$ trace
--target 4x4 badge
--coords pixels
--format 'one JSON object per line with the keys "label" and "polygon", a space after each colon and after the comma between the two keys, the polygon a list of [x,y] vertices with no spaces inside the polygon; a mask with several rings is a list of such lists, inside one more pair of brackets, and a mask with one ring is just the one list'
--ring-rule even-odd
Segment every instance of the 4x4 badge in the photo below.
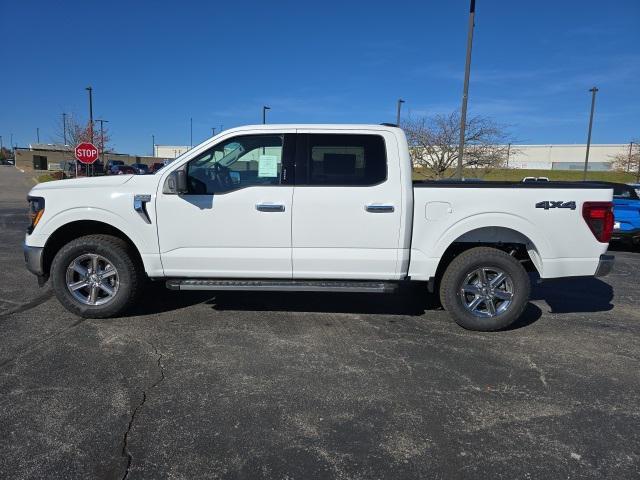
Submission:
{"label": "4x4 badge", "polygon": [[566,202],[562,201],[543,201],[536,203],[535,208],[541,208],[547,210],[555,208],[567,209],[576,210],[576,201],[570,201]]}

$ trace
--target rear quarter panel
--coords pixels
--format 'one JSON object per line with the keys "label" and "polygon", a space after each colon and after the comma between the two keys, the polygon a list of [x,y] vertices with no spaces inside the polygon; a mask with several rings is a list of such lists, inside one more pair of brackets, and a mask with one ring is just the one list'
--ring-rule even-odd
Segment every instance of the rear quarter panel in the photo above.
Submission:
{"label": "rear quarter panel", "polygon": [[[609,246],[597,241],[582,217],[582,206],[585,201],[612,201],[612,191],[607,189],[557,188],[486,188],[464,187],[418,187],[414,188],[414,202],[413,229],[409,275],[415,280],[426,280],[434,276],[440,259],[450,245],[464,235],[477,229],[488,227],[501,227],[515,231],[529,239],[527,248],[542,278],[582,275],[594,275],[600,256]],[[545,201],[575,202],[577,208],[536,208],[536,204]]]}

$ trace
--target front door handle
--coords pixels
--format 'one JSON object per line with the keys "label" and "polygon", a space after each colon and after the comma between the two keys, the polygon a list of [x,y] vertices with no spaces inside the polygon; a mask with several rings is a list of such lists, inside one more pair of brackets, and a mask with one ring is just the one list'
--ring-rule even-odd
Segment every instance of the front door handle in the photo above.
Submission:
{"label": "front door handle", "polygon": [[282,204],[266,203],[258,203],[260,204],[256,204],[256,208],[258,211],[265,212],[284,212],[286,207]]}
{"label": "front door handle", "polygon": [[394,212],[394,205],[386,204],[369,204],[365,206],[365,208],[367,212],[376,213],[387,213]]}

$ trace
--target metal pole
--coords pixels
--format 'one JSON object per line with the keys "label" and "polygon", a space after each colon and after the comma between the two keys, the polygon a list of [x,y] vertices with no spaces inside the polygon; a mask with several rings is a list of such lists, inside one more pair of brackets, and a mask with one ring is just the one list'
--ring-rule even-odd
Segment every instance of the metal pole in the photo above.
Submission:
{"label": "metal pole", "polygon": [[1,152],[3,148],[3,144],[2,137],[0,134],[0,150]]}
{"label": "metal pole", "polygon": [[266,111],[271,109],[271,107],[267,106],[263,106],[262,113],[262,123],[265,124],[266,124]]}
{"label": "metal pole", "polygon": [[63,120],[63,131],[64,145],[67,145],[66,128],[66,113],[64,113],[62,114]]}
{"label": "metal pole", "polygon": [[37,143],[40,143],[39,128],[38,126],[37,129]]}
{"label": "metal pole", "polygon": [[155,157],[155,135],[152,134],[152,157]]}
{"label": "metal pole", "polygon": [[586,152],[584,167],[584,171],[583,180],[586,181],[587,177],[588,166],[589,154],[591,141],[593,120],[596,94],[598,90],[598,88],[594,86],[589,90],[592,94],[591,107],[587,141]]}
{"label": "metal pole", "polygon": [[475,10],[475,0],[470,0],[470,11],[468,29],[467,45],[464,82],[462,100],[460,126],[460,134],[458,158],[457,169],[457,178],[462,179],[463,173],[463,161],[465,137],[466,119],[467,110],[468,92],[470,72],[472,48]]}
{"label": "metal pole", "polygon": [[215,127],[213,127],[211,128],[212,132],[212,137],[215,136]]}
{"label": "metal pole", "polygon": [[13,133],[10,133],[10,148],[13,149]]}
{"label": "metal pole", "polygon": [[509,163],[510,153],[511,143],[508,143],[507,157],[506,162],[506,166],[508,169]]}
{"label": "metal pole", "polygon": [[402,99],[398,99],[397,102],[397,111],[396,126],[400,127],[401,111],[401,105],[406,102]]}
{"label": "metal pole", "polygon": [[630,142],[628,158],[627,172],[630,172],[632,155],[632,151],[633,143],[635,142]]}
{"label": "metal pole", "polygon": [[93,130],[94,126],[93,117],[92,91],[92,87],[90,86],[85,88],[89,93],[89,120],[90,138],[92,144],[94,140],[94,135]]}

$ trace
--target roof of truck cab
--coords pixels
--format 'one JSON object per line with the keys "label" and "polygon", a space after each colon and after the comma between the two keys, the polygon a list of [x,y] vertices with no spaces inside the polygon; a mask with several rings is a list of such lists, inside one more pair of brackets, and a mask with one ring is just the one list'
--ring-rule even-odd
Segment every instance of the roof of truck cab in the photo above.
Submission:
{"label": "roof of truck cab", "polygon": [[390,129],[396,129],[400,127],[390,125],[370,124],[259,124],[255,125],[244,125],[231,128],[220,133],[228,132],[232,130],[245,129],[266,130],[289,129],[301,129],[352,130],[376,130],[387,131]]}

